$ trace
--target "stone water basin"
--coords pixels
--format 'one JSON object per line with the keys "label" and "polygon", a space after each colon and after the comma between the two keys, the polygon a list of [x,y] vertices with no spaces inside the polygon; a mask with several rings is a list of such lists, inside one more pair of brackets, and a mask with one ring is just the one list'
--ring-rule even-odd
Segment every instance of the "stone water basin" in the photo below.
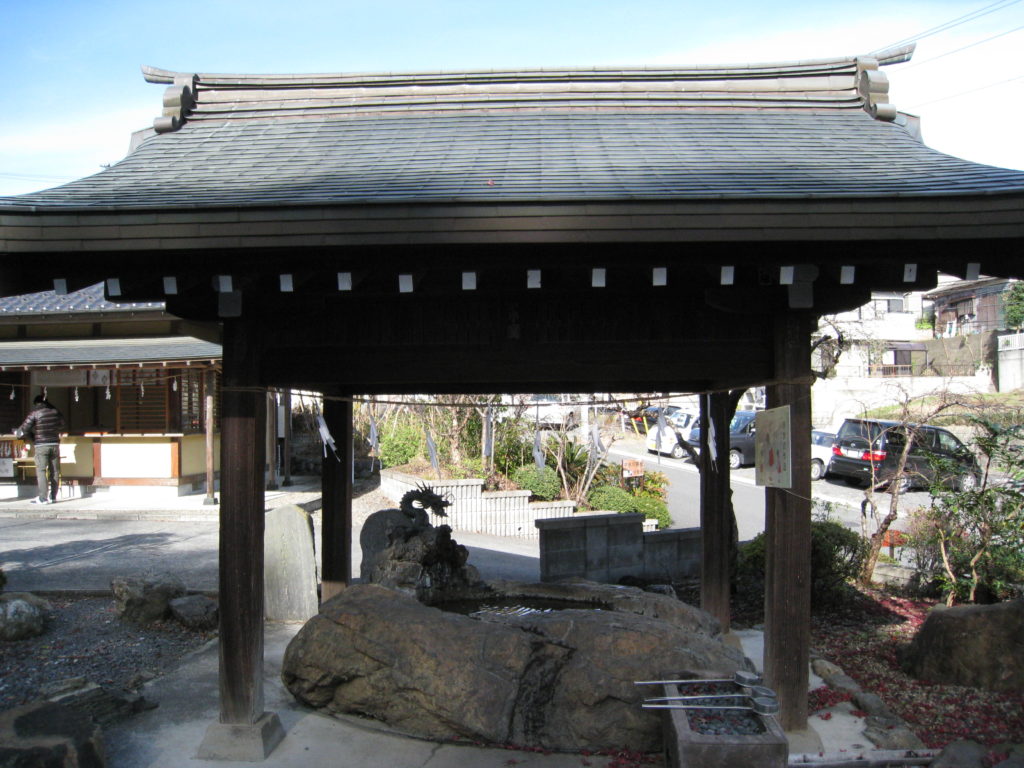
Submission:
{"label": "stone water basin", "polygon": [[672,597],[644,592],[635,588],[585,582],[545,584],[494,581],[455,598],[485,598],[485,602],[558,601],[559,609],[489,616],[485,621],[424,604],[408,593],[372,584],[352,586],[326,603],[293,639],[285,654],[282,678],[296,699],[325,712],[373,717],[401,731],[430,739],[525,745],[557,750],[618,748],[659,752],[664,745],[659,714],[641,708],[644,692],[634,684],[637,679],[664,679],[680,670],[714,668],[729,673],[752,668],[741,652],[720,642],[717,622],[707,614]]}

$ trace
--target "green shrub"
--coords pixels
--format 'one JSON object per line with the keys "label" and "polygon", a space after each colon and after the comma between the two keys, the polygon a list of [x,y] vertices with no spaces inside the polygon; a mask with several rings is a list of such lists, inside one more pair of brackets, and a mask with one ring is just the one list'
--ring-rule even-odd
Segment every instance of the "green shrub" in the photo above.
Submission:
{"label": "green shrub", "polygon": [[[811,523],[811,593],[812,605],[820,606],[844,597],[850,589],[848,583],[858,575],[867,553],[867,542],[857,533],[836,522],[828,520],[816,520]],[[739,590],[747,591],[764,591],[765,550],[765,534],[761,533],[741,547],[737,558],[736,575]]]}
{"label": "green shrub", "polygon": [[533,447],[533,434],[528,435],[514,420],[504,422],[498,422],[495,426],[494,453],[494,465],[496,470],[507,476],[511,477],[516,470],[531,460]]}
{"label": "green shrub", "polygon": [[588,498],[588,503],[591,508],[597,510],[607,510],[619,513],[628,513],[634,511],[635,498],[627,491],[617,486],[611,485],[602,485],[592,489]]}
{"label": "green shrub", "polygon": [[525,465],[520,467],[513,473],[512,480],[521,488],[530,490],[532,497],[545,501],[557,498],[561,490],[561,485],[557,474],[554,469],[546,466],[542,469],[538,469],[535,465]]}
{"label": "green shrub", "polygon": [[613,511],[621,514],[634,513],[643,514],[645,518],[656,519],[659,528],[671,526],[671,522],[666,503],[659,498],[653,497],[638,497],[621,488],[614,486],[605,485],[596,487],[592,490],[588,499],[588,504],[592,509]]}
{"label": "green shrub", "polygon": [[383,467],[387,468],[407,464],[424,451],[425,439],[423,430],[412,424],[406,424],[396,423],[381,434],[379,442],[379,457]]}
{"label": "green shrub", "polygon": [[645,518],[653,519],[657,521],[659,530],[671,526],[671,518],[668,511],[667,504],[659,498],[651,497],[637,497],[634,499],[635,507],[635,511],[644,514]]}

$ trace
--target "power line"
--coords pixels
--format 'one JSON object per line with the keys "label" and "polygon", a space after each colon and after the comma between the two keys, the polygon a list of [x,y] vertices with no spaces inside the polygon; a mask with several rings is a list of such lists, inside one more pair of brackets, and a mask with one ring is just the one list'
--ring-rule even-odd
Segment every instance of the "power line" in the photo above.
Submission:
{"label": "power line", "polygon": [[72,176],[58,176],[34,174],[12,173],[0,172],[0,178],[7,179],[31,181],[57,181],[70,180],[76,178]]}
{"label": "power line", "polygon": [[908,109],[916,110],[929,105],[951,99],[957,98],[984,90],[1020,80],[1024,80],[1024,75],[1020,75],[1015,77],[1000,81],[991,83],[969,90],[945,96],[922,103],[909,106]]}
{"label": "power line", "polygon": [[969,44],[956,49],[939,54],[928,59],[913,63],[908,66],[901,68],[901,71],[906,71],[915,68],[942,58],[991,41],[1012,33],[1024,29],[1024,25],[1018,27]]}
{"label": "power line", "polygon": [[1022,0],[996,0],[998,1],[975,11],[970,12],[954,19],[893,43],[876,49],[873,53],[882,51],[920,40],[946,30],[950,29],[1020,2]]}

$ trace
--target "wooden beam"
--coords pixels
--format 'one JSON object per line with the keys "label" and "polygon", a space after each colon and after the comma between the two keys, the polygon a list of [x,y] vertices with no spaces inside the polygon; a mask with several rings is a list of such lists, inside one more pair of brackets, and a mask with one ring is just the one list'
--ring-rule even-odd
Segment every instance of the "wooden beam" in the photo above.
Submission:
{"label": "wooden beam", "polygon": [[220,722],[226,724],[252,725],[264,713],[263,650],[264,488],[266,391],[258,387],[257,371],[259,355],[254,330],[239,319],[224,323],[222,412],[219,590],[220,596]]}
{"label": "wooden beam", "polygon": [[[723,633],[729,631],[731,622],[730,603],[731,550],[732,544],[730,471],[728,462],[729,448],[730,397],[728,392],[717,392],[701,396],[701,524],[702,546],[701,569],[701,607],[719,620]],[[711,460],[710,431],[704,424],[713,425],[715,462]]]}
{"label": "wooden beam", "polygon": [[321,601],[326,601],[349,586],[351,579],[352,516],[351,512],[352,494],[352,423],[353,407],[351,401],[325,398],[323,411],[324,419],[335,442],[337,455],[328,450],[322,465],[322,576]]}
{"label": "wooden beam", "polygon": [[807,696],[809,679],[811,482],[810,477],[810,338],[815,319],[809,314],[788,313],[776,317],[774,346],[777,383],[767,388],[767,404],[769,408],[788,406],[790,410],[792,488],[766,488],[765,644],[764,665],[766,683],[778,693],[780,708],[778,719],[784,730],[801,730],[807,727]]}

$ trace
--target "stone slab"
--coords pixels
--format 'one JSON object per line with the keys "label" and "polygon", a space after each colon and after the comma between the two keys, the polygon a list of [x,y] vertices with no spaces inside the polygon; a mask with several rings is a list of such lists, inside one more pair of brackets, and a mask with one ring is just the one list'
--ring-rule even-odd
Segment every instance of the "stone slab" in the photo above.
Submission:
{"label": "stone slab", "polygon": [[297,505],[285,505],[267,512],[265,516],[264,555],[264,586],[266,619],[273,621],[292,621],[303,622],[316,615],[319,609],[313,525],[309,513]]}

